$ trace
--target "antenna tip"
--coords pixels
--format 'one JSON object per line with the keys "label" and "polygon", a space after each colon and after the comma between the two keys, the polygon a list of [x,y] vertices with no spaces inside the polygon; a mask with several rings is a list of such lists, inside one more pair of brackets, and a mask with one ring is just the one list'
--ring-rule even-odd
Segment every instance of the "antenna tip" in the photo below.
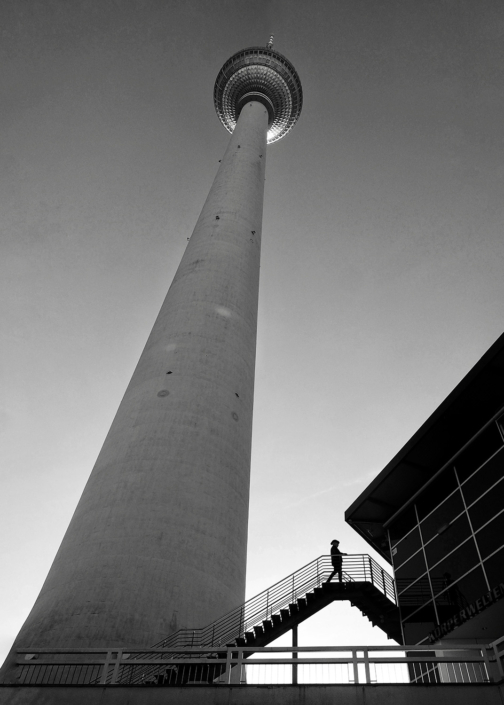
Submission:
{"label": "antenna tip", "polygon": [[270,35],[268,42],[266,46],[269,49],[271,49],[273,45],[274,35]]}

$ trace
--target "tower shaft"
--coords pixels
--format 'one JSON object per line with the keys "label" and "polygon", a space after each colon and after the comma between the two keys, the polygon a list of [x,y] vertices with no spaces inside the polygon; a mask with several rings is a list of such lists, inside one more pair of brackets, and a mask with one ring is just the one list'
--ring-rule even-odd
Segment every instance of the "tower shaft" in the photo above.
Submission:
{"label": "tower shaft", "polygon": [[202,627],[244,601],[258,286],[268,113],[263,103],[249,102],[244,106],[190,241],[39,597],[13,647],[53,647],[148,646],[181,627]]}

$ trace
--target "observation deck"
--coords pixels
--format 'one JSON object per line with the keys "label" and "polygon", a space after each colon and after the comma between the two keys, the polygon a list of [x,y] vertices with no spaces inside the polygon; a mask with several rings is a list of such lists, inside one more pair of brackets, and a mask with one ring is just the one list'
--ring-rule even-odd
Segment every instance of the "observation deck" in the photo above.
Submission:
{"label": "observation deck", "polygon": [[239,51],[227,60],[219,72],[214,87],[214,105],[219,118],[226,129],[232,133],[235,127],[241,110],[244,104],[250,101],[261,102],[268,110],[269,120],[267,143],[276,142],[287,134],[296,123],[301,112],[303,99],[301,83],[298,75],[292,64],[282,55],[272,49],[271,42],[265,47],[256,46]]}

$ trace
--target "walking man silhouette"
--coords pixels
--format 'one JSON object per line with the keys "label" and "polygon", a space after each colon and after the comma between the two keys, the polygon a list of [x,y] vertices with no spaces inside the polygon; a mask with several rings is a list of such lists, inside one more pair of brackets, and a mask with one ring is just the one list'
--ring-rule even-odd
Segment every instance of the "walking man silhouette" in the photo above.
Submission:
{"label": "walking man silhouette", "polygon": [[338,573],[339,582],[342,583],[342,556],[349,555],[339,550],[339,541],[333,540],[331,543],[331,551],[330,551],[333,570],[327,581],[329,583],[336,573]]}

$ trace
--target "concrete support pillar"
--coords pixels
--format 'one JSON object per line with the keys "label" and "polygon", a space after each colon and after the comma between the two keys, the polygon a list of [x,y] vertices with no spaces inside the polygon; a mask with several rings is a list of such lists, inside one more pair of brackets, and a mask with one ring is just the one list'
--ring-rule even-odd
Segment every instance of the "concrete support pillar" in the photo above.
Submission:
{"label": "concrete support pillar", "polygon": [[185,253],[40,595],[16,641],[15,647],[53,647],[148,646],[181,627],[203,627],[244,601],[258,285],[268,114],[263,104],[251,101],[245,105]]}

